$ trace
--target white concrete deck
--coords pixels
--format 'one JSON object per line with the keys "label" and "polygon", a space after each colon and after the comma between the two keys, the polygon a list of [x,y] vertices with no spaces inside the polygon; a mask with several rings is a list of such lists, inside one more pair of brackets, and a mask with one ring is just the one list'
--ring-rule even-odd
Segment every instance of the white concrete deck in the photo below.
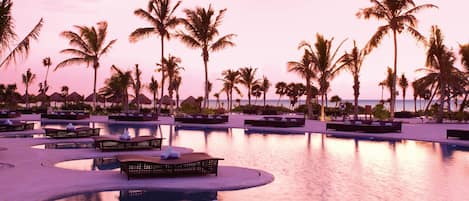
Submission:
{"label": "white concrete deck", "polygon": [[[0,138],[0,146],[8,149],[0,152],[0,162],[14,164],[14,168],[5,168],[0,170],[0,201],[30,200],[32,197],[36,200],[42,200],[61,195],[65,195],[77,192],[96,190],[129,189],[134,188],[151,187],[163,189],[219,190],[229,190],[245,188],[266,184],[273,181],[274,176],[264,171],[237,167],[219,166],[219,176],[182,178],[138,179],[127,181],[126,176],[122,175],[117,171],[102,171],[98,172],[69,170],[52,166],[58,161],[106,156],[113,156],[116,152],[101,152],[90,149],[48,150],[34,149],[30,146],[49,142],[68,141],[86,141],[90,139],[77,139],[62,140],[23,138]],[[321,134],[330,134],[353,137],[357,136],[390,139],[403,139],[438,142],[469,146],[469,141],[453,139],[446,139],[446,129],[462,129],[469,130],[469,124],[448,123],[436,124],[418,119],[403,119],[402,133],[371,134],[347,132],[326,131],[326,122],[307,120],[304,127],[294,128],[271,128],[255,127],[263,131],[282,132]],[[229,123],[214,125],[183,124],[191,127],[214,128],[234,128],[255,129],[252,127],[244,127],[244,119],[258,119],[262,116],[230,114]],[[160,124],[175,125],[173,119],[169,117],[160,117],[160,121],[148,122],[124,122],[110,121],[104,116],[93,116],[89,119],[80,121],[87,122],[147,124]],[[21,134],[30,135],[43,132],[42,128],[31,131],[1,134],[0,135],[14,135]],[[40,121],[39,115],[23,115],[20,120]],[[158,155],[160,151],[139,151],[135,153]],[[190,152],[190,149],[182,148],[176,148],[182,152]]]}

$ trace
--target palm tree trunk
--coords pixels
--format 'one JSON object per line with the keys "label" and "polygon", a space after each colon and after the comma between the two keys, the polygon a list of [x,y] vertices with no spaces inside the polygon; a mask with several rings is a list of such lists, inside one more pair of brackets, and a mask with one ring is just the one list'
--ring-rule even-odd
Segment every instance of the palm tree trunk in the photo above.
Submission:
{"label": "palm tree trunk", "polygon": [[467,100],[468,96],[469,93],[465,93],[464,99],[462,101],[460,105],[459,112],[463,112],[466,105]]}
{"label": "palm tree trunk", "polygon": [[446,95],[446,92],[445,85],[440,79],[440,91],[439,104],[440,104],[438,108],[437,123],[442,123],[443,121],[443,115],[444,103],[444,99]]}
{"label": "palm tree trunk", "polygon": [[320,119],[321,121],[325,121],[325,115],[324,100],[324,95],[322,92],[321,97],[321,115]]}
{"label": "palm tree trunk", "polygon": [[417,96],[414,96],[414,113],[418,112],[417,111]]}
{"label": "palm tree trunk", "polygon": [[263,106],[265,110],[266,107],[266,92],[264,89],[263,96]]}
{"label": "palm tree trunk", "polygon": [[204,61],[205,77],[205,90],[204,97],[205,95],[204,100],[203,106],[206,110],[208,107],[208,100],[209,96],[208,87],[209,83],[208,85],[208,68],[207,64],[208,62],[204,57]]}
{"label": "palm tree trunk", "polygon": [[312,112],[311,95],[311,82],[309,76],[306,80],[306,98],[307,114],[307,119],[312,119]]}
{"label": "palm tree trunk", "polygon": [[168,90],[170,98],[170,115],[173,115],[173,100],[172,102],[173,98],[173,82],[172,84],[173,78],[171,77],[169,77],[169,88]]}
{"label": "palm tree trunk", "polygon": [[390,113],[390,119],[391,121],[394,120],[395,103],[396,99],[396,87],[397,69],[397,35],[396,30],[393,30],[393,34],[394,50],[394,64],[393,79],[391,89],[391,94]]}
{"label": "palm tree trunk", "polygon": [[403,90],[403,102],[402,100],[403,106],[403,111],[405,111],[405,88],[401,89]]}
{"label": "palm tree trunk", "polygon": [[156,91],[153,91],[153,111],[156,111]]}
{"label": "palm tree trunk", "polygon": [[161,94],[160,98],[158,102],[158,106],[157,115],[156,113],[157,118],[158,118],[161,112],[162,99],[164,95],[164,83],[165,79],[164,72],[164,38],[166,36],[161,36],[161,66],[162,64],[161,73],[162,78],[161,81]]}
{"label": "palm tree trunk", "polygon": [[28,92],[29,84],[26,83],[25,95],[26,97],[25,96],[26,100],[25,98],[26,108],[29,109],[29,93]]}
{"label": "palm tree trunk", "polygon": [[230,93],[229,98],[229,110],[231,113],[232,109],[232,101],[233,103],[232,99],[233,101],[232,96],[232,87],[229,92]]}
{"label": "palm tree trunk", "polygon": [[251,87],[252,86],[248,85],[248,105],[251,105]]}
{"label": "palm tree trunk", "polygon": [[354,93],[354,119],[357,120],[358,118],[358,106],[359,90],[359,80],[358,76],[354,76],[354,87],[353,85]]}
{"label": "palm tree trunk", "polygon": [[97,63],[99,62],[95,61],[97,62],[94,65],[94,78],[93,93],[94,94],[93,101],[93,111],[96,111],[97,96],[96,92],[97,78],[97,68],[99,67]]}

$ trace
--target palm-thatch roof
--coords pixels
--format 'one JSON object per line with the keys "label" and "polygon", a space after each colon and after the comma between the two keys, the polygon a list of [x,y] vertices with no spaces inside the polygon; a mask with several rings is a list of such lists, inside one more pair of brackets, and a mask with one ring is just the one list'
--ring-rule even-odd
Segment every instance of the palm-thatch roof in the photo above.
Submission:
{"label": "palm-thatch roof", "polygon": [[[93,102],[93,98],[94,100],[95,93],[93,93],[89,95],[83,100],[86,102]],[[105,102],[105,98],[102,95],[98,94],[97,96],[97,100],[96,98],[97,102],[105,103],[103,102]]]}
{"label": "palm-thatch roof", "polygon": [[83,96],[77,93],[78,92],[74,92],[72,93],[67,96],[67,100],[70,101],[76,102],[81,101],[83,100]]}
{"label": "palm-thatch roof", "polygon": [[63,95],[57,92],[55,92],[49,96],[50,100],[50,101],[57,102],[64,102],[65,100],[63,96],[61,96]]}
{"label": "palm-thatch roof", "polygon": [[[140,104],[150,104],[152,103],[151,99],[150,99],[146,96],[143,94],[139,94],[138,99]],[[137,102],[137,98],[133,98],[135,99],[131,100],[130,104],[136,104]]]}
{"label": "palm-thatch roof", "polygon": [[182,101],[181,104],[182,105],[192,105],[197,106],[198,104],[197,100],[192,96],[189,96],[189,97]]}
{"label": "palm-thatch roof", "polygon": [[165,95],[165,97],[164,95],[162,99],[161,97],[161,104],[165,105],[169,105],[173,104],[174,106],[175,102],[175,101],[171,99],[170,98],[168,95]]}

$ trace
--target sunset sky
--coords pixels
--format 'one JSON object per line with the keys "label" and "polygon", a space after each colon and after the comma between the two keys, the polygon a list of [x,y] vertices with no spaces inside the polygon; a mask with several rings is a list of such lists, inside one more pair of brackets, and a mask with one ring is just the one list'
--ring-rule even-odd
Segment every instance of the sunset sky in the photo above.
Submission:
{"label": "sunset sky", "polygon": [[[334,48],[341,40],[348,39],[340,52],[350,51],[354,39],[361,48],[383,22],[372,20],[358,19],[355,15],[360,9],[372,5],[368,0],[293,0],[289,1],[247,0],[192,0],[183,2],[177,12],[177,16],[184,17],[182,12],[183,8],[207,7],[210,3],[216,10],[228,8],[224,20],[219,29],[222,35],[230,33],[238,34],[234,40],[236,47],[226,49],[210,55],[209,68],[209,79],[215,84],[212,93],[221,89],[221,71],[228,69],[237,69],[241,67],[250,66],[258,68],[257,77],[267,76],[274,84],[279,81],[292,82],[304,82],[296,74],[286,72],[286,62],[300,59],[302,52],[297,48],[300,41],[305,40],[314,43],[315,33],[321,33],[328,38],[334,37]],[[37,91],[39,82],[44,80],[46,69],[42,64],[42,58],[50,56],[54,66],[68,56],[59,54],[59,51],[69,47],[67,41],[59,36],[60,32],[73,29],[73,25],[94,25],[97,21],[108,20],[108,40],[119,39],[110,52],[100,60],[101,66],[98,72],[98,88],[102,87],[106,78],[111,76],[110,66],[114,64],[123,69],[132,69],[137,62],[143,70],[143,82],[148,83],[152,74],[159,80],[161,75],[154,72],[155,65],[160,59],[160,40],[156,36],[131,44],[128,39],[129,34],[137,28],[147,26],[146,22],[135,16],[132,12],[138,8],[146,8],[148,0],[14,0],[13,10],[17,34],[22,38],[43,17],[45,21],[39,41],[32,43],[31,52],[28,58],[13,65],[0,69],[0,83],[17,83],[20,92],[24,94],[24,87],[21,83],[21,75],[29,68],[38,75],[36,81],[33,85],[31,91]],[[416,15],[420,22],[417,29],[425,36],[429,36],[431,25],[438,25],[444,32],[446,44],[459,52],[458,44],[469,43],[469,28],[466,21],[469,17],[467,10],[469,2],[464,0],[427,1],[416,0],[416,4],[433,3],[440,9],[426,9]],[[382,41],[381,46],[376,49],[366,58],[361,75],[361,99],[380,99],[381,89],[377,84],[386,77],[386,66],[392,66],[393,50],[391,34]],[[189,49],[175,38],[165,45],[165,51],[181,58],[184,69],[182,76],[181,97],[203,96],[203,65],[200,49]],[[60,90],[61,86],[66,85],[72,90],[87,95],[92,92],[93,78],[93,69],[82,66],[71,66],[49,73],[48,81],[51,86],[49,93]],[[425,47],[406,34],[398,35],[398,75],[404,73],[411,82],[420,76],[414,70],[424,67]],[[352,79],[349,72],[343,71],[331,84],[330,96],[336,94],[344,98],[353,98]],[[269,98],[277,98],[273,86],[269,92]],[[412,91],[409,86],[407,98],[412,99]],[[246,94],[246,90],[241,86],[242,93]]]}

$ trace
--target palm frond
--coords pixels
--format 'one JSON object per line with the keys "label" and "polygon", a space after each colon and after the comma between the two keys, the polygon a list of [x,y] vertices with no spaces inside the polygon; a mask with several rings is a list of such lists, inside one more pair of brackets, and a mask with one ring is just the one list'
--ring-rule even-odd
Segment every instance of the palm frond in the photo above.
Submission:
{"label": "palm frond", "polygon": [[93,60],[88,57],[84,58],[80,57],[73,57],[75,58],[70,58],[63,61],[58,64],[57,65],[54,70],[55,71],[60,68],[71,65],[79,65],[84,63],[88,66],[93,63]]}
{"label": "palm frond", "polygon": [[86,57],[90,57],[92,55],[87,54],[89,53],[84,52],[81,50],[69,48],[70,49],[65,49],[60,51],[60,53],[70,54],[73,55],[84,58]]}
{"label": "palm frond", "polygon": [[115,40],[112,40],[103,48],[99,54],[100,56],[108,53],[110,49],[111,49],[113,44],[117,42],[117,39],[113,39]]}
{"label": "palm frond", "polygon": [[211,51],[217,51],[223,49],[227,47],[231,47],[235,46],[235,43],[231,41],[233,37],[237,36],[234,34],[229,34],[220,38],[210,46]]}
{"label": "palm frond", "polygon": [[138,9],[134,11],[134,15],[135,15],[148,22],[155,27],[158,25],[158,19],[157,19],[151,15],[151,13],[142,9]]}
{"label": "palm frond", "polygon": [[414,28],[410,26],[408,26],[406,30],[408,32],[419,42],[421,42],[425,44],[426,46],[427,42],[426,39],[422,34],[421,35],[419,31]]}
{"label": "palm frond", "polygon": [[415,7],[410,9],[403,14],[406,15],[411,15],[416,13],[423,9],[435,8],[438,9],[439,7],[435,5],[431,4],[422,4],[424,5],[415,6]]}
{"label": "palm frond", "polygon": [[156,34],[158,34],[156,28],[152,27],[145,27],[143,28],[138,28],[131,33],[129,37],[129,41],[132,42],[136,42],[142,39],[144,39]]}
{"label": "palm frond", "polygon": [[12,61],[16,62],[16,58],[19,56],[27,57],[29,53],[30,45],[31,40],[38,40],[41,28],[42,28],[43,24],[43,19],[41,18],[37,24],[35,26],[18,44],[9,54],[0,64],[0,69],[3,65],[7,65]]}
{"label": "palm frond", "polygon": [[192,48],[198,48],[202,46],[202,44],[192,36],[181,32],[178,32],[176,35],[182,42]]}
{"label": "palm frond", "polygon": [[368,42],[365,47],[365,50],[366,54],[369,54],[372,50],[378,46],[385,35],[391,30],[391,26],[389,25],[385,25],[378,27],[378,29]]}

